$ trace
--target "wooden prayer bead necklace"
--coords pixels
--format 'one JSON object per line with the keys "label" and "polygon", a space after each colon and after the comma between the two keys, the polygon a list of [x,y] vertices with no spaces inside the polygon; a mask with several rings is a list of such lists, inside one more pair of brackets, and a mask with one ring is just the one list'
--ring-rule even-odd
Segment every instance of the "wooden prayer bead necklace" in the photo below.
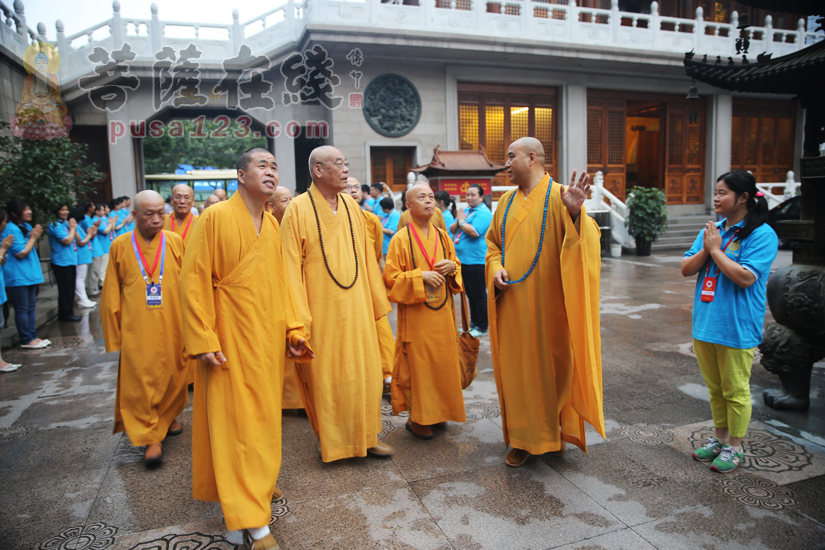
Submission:
{"label": "wooden prayer bead necklace", "polygon": [[348,285],[344,285],[332,274],[325,251],[321,230],[320,221],[315,203],[311,192],[308,192],[315,216],[324,263],[329,274],[335,283],[341,288],[346,290],[352,288],[356,282],[358,277],[359,271],[357,253],[352,222],[350,212],[343,196],[339,192],[340,200],[346,210],[350,228],[352,244],[355,260],[355,276],[352,282]]}
{"label": "wooden prayer bead necklace", "polygon": [[[524,281],[530,275],[538,261],[542,248],[545,231],[549,198],[551,191],[553,181],[551,177],[549,184],[545,200],[541,234],[537,252],[532,264],[526,274],[517,280],[511,280],[506,283],[510,284],[515,284]],[[505,230],[508,213],[513,200],[518,191],[516,189],[511,196],[506,207],[501,229],[501,243],[502,256],[501,261],[502,267],[504,267],[505,255]]]}
{"label": "wooden prayer bead necklace", "polygon": [[[439,310],[445,306],[450,294],[448,285],[445,284],[445,296],[444,301],[439,306],[435,307],[431,306],[427,301],[423,304],[432,310]],[[413,266],[413,270],[417,268],[414,254],[413,243],[411,237],[410,228],[408,223],[407,230]],[[446,249],[441,232],[436,228],[433,228],[438,232],[439,240],[440,241],[446,257]],[[433,262],[435,259],[434,255]]]}

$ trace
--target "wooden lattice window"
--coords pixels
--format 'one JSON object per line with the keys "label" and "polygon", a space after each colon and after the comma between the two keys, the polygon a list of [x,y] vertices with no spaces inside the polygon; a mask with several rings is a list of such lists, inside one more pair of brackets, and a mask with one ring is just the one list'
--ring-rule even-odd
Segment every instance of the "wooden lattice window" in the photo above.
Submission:
{"label": "wooden lattice window", "polygon": [[385,182],[395,191],[403,191],[407,185],[407,175],[411,167],[412,161],[413,149],[405,147],[372,147],[370,150],[371,178],[371,183]]}
{"label": "wooden lattice window", "polygon": [[[554,116],[556,89],[532,86],[513,86],[473,83],[458,83],[459,125],[459,142],[461,150],[474,150],[484,146],[488,158],[495,162],[505,163],[508,145],[520,137],[533,136],[541,142],[545,150],[545,169],[554,176],[556,152],[556,120]],[[508,181],[505,174],[496,178],[493,185],[507,185]]]}
{"label": "wooden lattice window", "polygon": [[[665,188],[668,204],[701,204],[704,200],[704,123],[705,115],[703,106],[674,101],[667,103],[666,155],[666,179]],[[694,110],[695,120],[690,114]]]}
{"label": "wooden lattice window", "polygon": [[782,101],[774,100],[768,101],[734,98],[734,104],[732,126],[731,169],[750,170],[760,183],[781,182],[785,181],[787,172],[793,169],[795,142],[795,128],[796,106],[793,101]]}
{"label": "wooden lattice window", "polygon": [[622,200],[625,198],[626,172],[625,159],[625,118],[626,104],[624,100],[601,99],[588,99],[587,106],[587,146],[588,172],[592,174],[600,170],[603,175],[605,188]]}

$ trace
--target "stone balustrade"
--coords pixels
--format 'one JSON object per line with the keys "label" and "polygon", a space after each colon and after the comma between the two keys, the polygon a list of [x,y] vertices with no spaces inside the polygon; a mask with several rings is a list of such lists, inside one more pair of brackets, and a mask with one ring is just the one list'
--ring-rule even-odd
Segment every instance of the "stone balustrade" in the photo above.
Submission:
{"label": "stone balustrade", "polygon": [[[233,11],[231,25],[160,21],[156,4],[151,7],[151,19],[126,19],[121,16],[119,1],[114,0],[112,18],[67,37],[61,21],[56,22],[56,44],[61,55],[60,78],[63,84],[93,72],[94,65],[87,57],[98,47],[110,53],[128,43],[135,56],[132,66],[147,66],[155,62],[155,53],[168,46],[178,51],[193,43],[202,54],[198,61],[203,66],[220,67],[224,61],[236,57],[241,44],[248,45],[254,55],[273,54],[297,42],[308,24],[352,30],[364,28],[374,32],[401,31],[406,35],[438,33],[492,38],[568,47],[587,46],[632,53],[641,51],[679,54],[692,50],[699,56],[708,55],[708,62],[715,62],[717,55],[725,62],[736,54],[735,40],[740,36],[737,13],[733,12],[730,23],[704,22],[702,7],[696,9],[695,19],[685,19],[661,16],[657,1],[650,3],[650,14],[620,12],[617,0],[612,0],[610,9],[576,7],[575,0],[421,0],[419,5],[383,3],[379,0],[292,0],[244,23],[240,22],[237,10]],[[743,33],[750,39],[749,60],[756,61],[756,54],[767,52],[778,58],[823,38],[823,34],[805,31],[805,21],[801,18],[795,31],[772,29],[772,18],[767,16],[764,27],[750,27]],[[21,58],[31,41],[47,40],[45,26],[34,32],[27,27],[22,2],[15,0],[13,11],[1,3],[0,44]]]}

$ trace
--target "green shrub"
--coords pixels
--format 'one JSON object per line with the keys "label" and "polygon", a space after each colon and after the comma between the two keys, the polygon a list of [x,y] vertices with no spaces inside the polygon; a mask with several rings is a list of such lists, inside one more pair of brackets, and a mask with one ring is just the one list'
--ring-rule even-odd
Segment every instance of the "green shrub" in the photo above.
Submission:
{"label": "green shrub", "polygon": [[668,228],[667,221],[666,196],[664,192],[657,189],[637,187],[631,189],[632,196],[628,199],[627,204],[629,214],[625,222],[629,234],[634,238],[644,239],[654,243]]}

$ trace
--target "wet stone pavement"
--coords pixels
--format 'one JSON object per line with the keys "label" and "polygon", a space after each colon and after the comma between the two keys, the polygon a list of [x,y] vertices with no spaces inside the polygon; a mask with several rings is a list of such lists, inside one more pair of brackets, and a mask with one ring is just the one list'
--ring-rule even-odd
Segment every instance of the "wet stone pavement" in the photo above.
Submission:
{"label": "wet stone pavement", "polygon": [[[500,413],[494,385],[488,338],[482,338],[478,379],[464,392],[468,422],[437,429],[434,441],[415,440],[404,429],[405,418],[392,416],[387,402],[383,409],[384,441],[397,449],[393,459],[351,459],[324,465],[317,457],[315,437],[306,418],[292,415],[283,418],[283,464],[278,484],[286,496],[272,503],[271,529],[284,550],[325,548],[518,549],[576,548],[599,549],[784,549],[825,547],[825,373],[822,363],[814,369],[813,408],[807,413],[776,412],[763,406],[760,392],[779,383],[756,362],[752,373],[753,422],[745,444],[745,464],[730,475],[715,474],[689,456],[712,429],[707,393],[692,351],[690,331],[693,280],[680,277],[678,255],[603,260],[602,270],[601,323],[607,440],[590,431],[588,455],[572,447],[564,454],[535,457],[519,469],[505,467]],[[47,350],[23,351],[18,348],[4,351],[5,358],[25,367],[0,377],[0,549],[106,550],[111,548],[166,550],[230,550],[219,505],[191,499],[191,407],[181,416],[185,436],[166,439],[164,465],[151,472],[142,465],[142,448],[132,448],[125,434],[111,435],[118,355],[104,353],[98,313],[92,311],[79,324],[50,324],[40,333],[54,342]]]}

